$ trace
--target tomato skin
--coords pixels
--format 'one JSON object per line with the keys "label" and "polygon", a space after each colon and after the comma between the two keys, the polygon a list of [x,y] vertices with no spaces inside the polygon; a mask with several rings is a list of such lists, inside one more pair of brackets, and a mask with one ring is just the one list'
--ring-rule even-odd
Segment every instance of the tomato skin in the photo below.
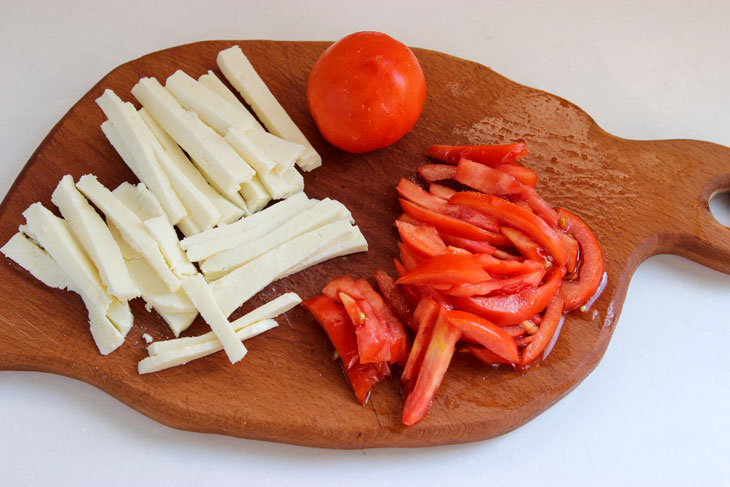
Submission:
{"label": "tomato skin", "polygon": [[325,50],[315,64],[310,74],[307,90],[308,105],[313,118],[324,138],[339,149],[354,153],[362,153],[391,145],[413,128],[421,113],[426,95],[426,82],[421,66],[413,53],[407,46],[385,34],[374,32],[357,32],[338,41]]}

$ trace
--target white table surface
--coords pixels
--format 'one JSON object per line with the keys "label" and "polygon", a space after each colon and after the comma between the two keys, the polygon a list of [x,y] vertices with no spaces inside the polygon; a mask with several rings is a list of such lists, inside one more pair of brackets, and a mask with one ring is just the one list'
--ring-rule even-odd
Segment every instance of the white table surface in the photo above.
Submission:
{"label": "white table surface", "polygon": [[[730,355],[726,346],[730,341],[730,277],[676,257],[660,256],[641,265],[634,276],[617,330],[600,365],[573,393],[533,421],[511,433],[491,441],[427,449],[328,451],[179,431],[158,424],[86,384],[54,375],[23,372],[0,372],[0,485],[131,485],[182,481],[181,485],[367,485],[442,485],[448,481],[485,485],[582,485],[590,479],[593,485],[728,485],[730,474]],[[108,6],[98,1],[39,2],[2,0],[0,8],[0,194],[5,194],[27,159],[56,121],[101,77],[121,63],[161,48],[207,39],[335,40],[357,30],[382,30],[410,45],[438,50],[483,63],[515,81],[557,94],[581,106],[606,130],[622,137],[639,139],[698,138],[730,146],[730,3],[724,0],[709,2],[519,2],[370,1],[360,2],[229,1],[171,2],[129,0]],[[730,220],[730,198],[713,199],[713,209],[727,225]]]}

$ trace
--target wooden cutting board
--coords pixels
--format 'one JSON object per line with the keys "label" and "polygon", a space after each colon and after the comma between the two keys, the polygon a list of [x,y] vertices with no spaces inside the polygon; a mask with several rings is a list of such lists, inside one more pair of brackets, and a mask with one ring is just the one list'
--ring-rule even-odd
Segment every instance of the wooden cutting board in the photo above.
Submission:
{"label": "wooden cutting board", "polygon": [[[240,364],[231,365],[222,352],[157,374],[138,376],[137,363],[146,356],[143,332],[158,340],[173,337],[159,316],[146,312],[140,300],[133,302],[135,325],[120,349],[105,357],[99,355],[89,333],[86,310],[77,295],[47,288],[6,258],[0,259],[0,369],[52,372],[88,382],[151,418],[174,428],[319,447],[346,448],[423,446],[482,440],[508,432],[541,413],[574,388],[599,362],[615,329],[632,272],[645,258],[658,253],[677,254],[730,274],[730,230],[714,220],[707,205],[713,192],[730,187],[730,148],[693,140],[629,141],[606,133],[584,112],[562,98],[509,81],[484,66],[436,52],[415,48],[427,78],[428,94],[423,114],[413,130],[392,147],[362,155],[345,154],[331,147],[321,138],[306,108],[306,82],[311,67],[328,42],[210,41],[160,51],[122,65],[101,80],[57,124],[29,160],[0,207],[0,243],[7,241],[23,221],[21,212],[35,200],[51,208],[50,193],[63,175],[94,173],[108,188],[135,179],[100,132],[103,114],[93,101],[108,87],[131,102],[130,89],[142,75],[163,80],[179,68],[196,77],[215,67],[216,54],[238,42],[277,98],[323,156],[324,166],[305,176],[306,192],[313,198],[333,197],[347,204],[371,246],[368,253],[339,258],[270,285],[234,314],[234,318],[284,292],[295,291],[305,298],[317,294],[330,279],[344,274],[370,278],[378,268],[392,272],[398,236],[392,224],[399,212],[394,186],[401,176],[413,176],[416,167],[429,161],[423,155],[429,144],[526,142],[531,153],[524,162],[541,176],[538,189],[553,206],[567,207],[585,219],[598,236],[607,260],[608,285],[589,312],[569,314],[554,349],[543,364],[521,372],[487,366],[464,354],[457,354],[424,421],[408,429],[400,424],[402,400],[397,379],[377,384],[366,407],[357,404],[324,333],[301,306],[279,318],[280,327],[245,343],[250,352]],[[199,318],[186,335],[202,334],[208,328]]]}

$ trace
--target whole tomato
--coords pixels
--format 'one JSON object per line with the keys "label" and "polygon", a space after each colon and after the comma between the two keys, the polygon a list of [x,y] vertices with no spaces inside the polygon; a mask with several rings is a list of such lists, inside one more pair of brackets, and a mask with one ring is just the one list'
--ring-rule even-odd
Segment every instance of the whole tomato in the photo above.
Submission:
{"label": "whole tomato", "polygon": [[426,94],[425,78],[421,67],[413,52],[405,45],[389,36],[378,32],[357,32],[338,41],[325,50],[313,67],[308,81],[307,96],[309,108],[314,120],[325,139],[336,147],[349,152],[360,153],[389,146],[411,130],[421,114]]}

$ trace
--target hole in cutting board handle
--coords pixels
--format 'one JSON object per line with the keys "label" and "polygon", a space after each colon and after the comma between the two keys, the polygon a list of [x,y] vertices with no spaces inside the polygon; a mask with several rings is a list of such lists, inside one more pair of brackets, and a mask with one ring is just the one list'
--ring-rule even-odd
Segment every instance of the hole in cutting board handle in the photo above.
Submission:
{"label": "hole in cutting board handle", "polygon": [[726,227],[730,227],[730,188],[725,188],[716,191],[710,198],[709,203],[710,212],[717,221]]}

